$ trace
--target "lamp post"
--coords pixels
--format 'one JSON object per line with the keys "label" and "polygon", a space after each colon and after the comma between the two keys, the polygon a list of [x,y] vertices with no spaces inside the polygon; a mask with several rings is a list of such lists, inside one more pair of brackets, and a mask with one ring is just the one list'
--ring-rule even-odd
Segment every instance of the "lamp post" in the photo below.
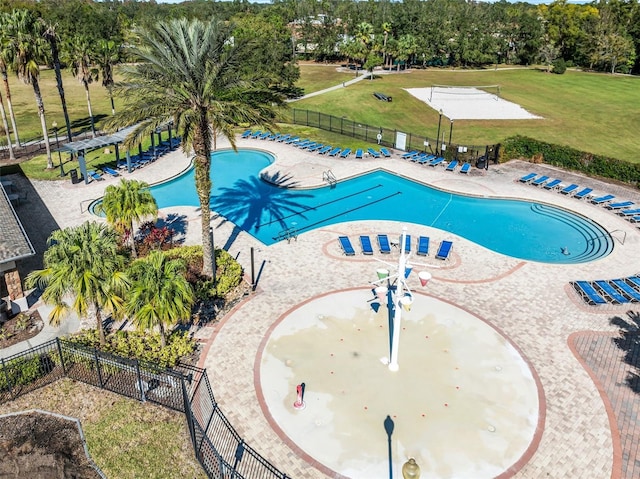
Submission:
{"label": "lamp post", "polygon": [[[413,302],[413,295],[406,281],[412,270],[413,266],[409,261],[409,255],[405,249],[407,234],[407,230],[404,226],[400,240],[400,256],[397,266],[397,273],[390,276],[389,270],[381,268],[377,270],[378,279],[372,283],[376,285],[375,292],[379,300],[387,299],[387,306],[393,313],[391,352],[388,367],[391,371],[398,371],[399,367],[398,362],[399,339],[401,326],[402,309],[409,311]],[[422,270],[418,275],[422,286],[425,286],[431,278],[431,274]],[[389,266],[395,266],[385,261],[377,260]],[[392,285],[392,279],[395,279],[395,289]]]}
{"label": "lamp post", "polygon": [[439,149],[438,151],[439,145],[439,139],[440,133],[441,123],[443,112],[442,108],[441,110],[440,108],[439,113],[438,130],[436,138],[436,152],[437,156],[439,153]]}
{"label": "lamp post", "polygon": [[52,126],[54,130],[55,137],[56,141],[56,146],[58,154],[59,159],[60,177],[66,176],[63,167],[59,145],[58,129],[58,125],[56,121],[53,121]]}
{"label": "lamp post", "polygon": [[449,143],[448,141],[449,145],[451,145],[452,137],[452,133],[454,121],[455,120],[451,119],[450,122]]}

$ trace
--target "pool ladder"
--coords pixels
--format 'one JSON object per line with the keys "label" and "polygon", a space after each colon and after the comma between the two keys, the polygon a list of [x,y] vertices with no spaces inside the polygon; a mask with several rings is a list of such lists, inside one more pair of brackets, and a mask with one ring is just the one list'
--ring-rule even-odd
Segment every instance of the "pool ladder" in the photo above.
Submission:
{"label": "pool ladder", "polygon": [[276,237],[274,237],[274,240],[278,241],[287,240],[287,243],[290,243],[291,240],[294,239],[297,241],[298,233],[296,229],[294,228],[289,228],[284,230],[280,231]]}
{"label": "pool ladder", "polygon": [[335,185],[337,181],[336,177],[335,176],[332,172],[331,170],[328,170],[323,172],[323,181],[325,181],[331,186]]}

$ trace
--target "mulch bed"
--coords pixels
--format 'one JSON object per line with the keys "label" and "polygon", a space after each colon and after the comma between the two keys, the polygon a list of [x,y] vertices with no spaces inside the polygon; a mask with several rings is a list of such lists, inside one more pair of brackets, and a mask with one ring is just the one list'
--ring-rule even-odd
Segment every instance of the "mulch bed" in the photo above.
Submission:
{"label": "mulch bed", "polygon": [[5,348],[26,340],[30,339],[38,334],[42,329],[44,325],[43,321],[37,310],[36,311],[19,313],[8,320],[0,323],[0,349]]}

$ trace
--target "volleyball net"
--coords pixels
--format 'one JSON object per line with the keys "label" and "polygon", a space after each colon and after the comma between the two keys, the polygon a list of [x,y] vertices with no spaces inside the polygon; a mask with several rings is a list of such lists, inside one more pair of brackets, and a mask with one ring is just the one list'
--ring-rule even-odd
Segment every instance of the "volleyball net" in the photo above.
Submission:
{"label": "volleyball net", "polygon": [[432,84],[430,91],[429,102],[433,101],[434,96],[444,95],[467,96],[471,97],[476,96],[485,96],[490,95],[496,101],[500,99],[500,85],[444,85]]}

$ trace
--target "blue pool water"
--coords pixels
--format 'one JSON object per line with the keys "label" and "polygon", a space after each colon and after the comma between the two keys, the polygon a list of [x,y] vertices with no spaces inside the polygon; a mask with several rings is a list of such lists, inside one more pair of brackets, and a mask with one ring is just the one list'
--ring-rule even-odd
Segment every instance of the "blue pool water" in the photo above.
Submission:
{"label": "blue pool water", "polygon": [[[213,153],[212,170],[213,187],[210,207],[267,245],[275,243],[286,229],[293,229],[300,233],[336,223],[361,220],[391,220],[425,225],[453,233],[499,253],[526,260],[551,263],[566,263],[587,262],[609,254],[614,244],[606,230],[589,219],[550,205],[518,200],[481,198],[455,194],[431,188],[386,172],[374,172],[339,183],[333,187],[301,190],[273,186],[259,178],[259,172],[274,160],[269,154],[254,150],[224,151]],[[193,168],[180,176],[151,188],[160,209],[178,205],[199,206],[195,190]],[[288,178],[270,178],[282,186],[296,186]]]}

